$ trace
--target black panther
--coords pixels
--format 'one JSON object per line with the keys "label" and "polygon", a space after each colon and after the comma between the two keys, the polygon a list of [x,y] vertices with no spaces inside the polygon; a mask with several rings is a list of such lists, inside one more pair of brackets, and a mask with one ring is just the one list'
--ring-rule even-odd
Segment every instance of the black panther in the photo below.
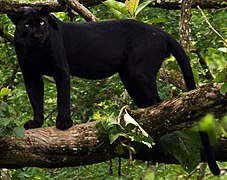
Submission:
{"label": "black panther", "polygon": [[[195,82],[189,60],[184,51],[177,41],[169,34],[153,26],[134,20],[127,19],[98,22],[72,23],[60,21],[45,8],[38,10],[27,8],[22,12],[15,14],[8,14],[8,16],[16,26],[14,44],[20,67],[22,71],[27,92],[34,111],[34,119],[29,121],[24,125],[25,129],[37,128],[42,126],[44,122],[43,107],[43,99],[44,93],[42,75],[52,76],[56,82],[57,90],[57,101],[58,115],[56,119],[56,127],[61,130],[69,129],[73,125],[70,114],[70,75],[90,79],[101,79],[112,75],[118,73],[124,85],[132,99],[139,108],[144,108],[155,104],[161,101],[157,91],[156,78],[158,72],[165,58],[172,54],[176,59],[182,71],[188,91],[196,88]],[[216,164],[207,134],[202,132],[201,138],[206,150],[209,164],[214,174],[219,174],[220,170]]]}

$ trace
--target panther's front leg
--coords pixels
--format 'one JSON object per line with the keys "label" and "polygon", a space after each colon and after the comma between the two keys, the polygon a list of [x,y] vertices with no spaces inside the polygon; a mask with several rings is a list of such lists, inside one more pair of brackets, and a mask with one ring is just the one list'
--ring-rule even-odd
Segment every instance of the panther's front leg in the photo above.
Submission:
{"label": "panther's front leg", "polygon": [[70,109],[70,78],[69,71],[68,71],[65,69],[63,70],[58,71],[57,75],[55,75],[54,80],[55,78],[57,89],[57,103],[58,115],[56,121],[56,127],[61,130],[65,130],[69,128],[73,125],[73,121],[71,120]]}
{"label": "panther's front leg", "polygon": [[23,71],[23,67],[22,69],[23,75],[26,88],[31,104],[33,108],[34,113],[34,117],[33,120],[30,120],[24,124],[24,128],[27,129],[37,128],[42,126],[44,122],[43,109],[43,103],[44,89],[42,76],[39,74],[34,73],[36,72],[31,73],[27,73],[28,69],[27,69]]}

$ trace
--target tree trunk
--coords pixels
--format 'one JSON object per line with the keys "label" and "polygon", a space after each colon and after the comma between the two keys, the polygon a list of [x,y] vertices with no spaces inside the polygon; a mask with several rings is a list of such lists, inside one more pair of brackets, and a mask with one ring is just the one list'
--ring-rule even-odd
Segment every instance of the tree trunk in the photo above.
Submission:
{"label": "tree trunk", "polygon": [[[18,139],[14,137],[0,137],[0,168],[19,168],[28,166],[45,167],[59,167],[76,166],[97,163],[108,160],[110,157],[114,157],[115,155],[110,153],[106,148],[99,146],[101,142],[99,141],[97,129],[95,127],[97,121],[73,126],[70,130],[62,131],[58,130],[54,127],[40,128],[28,130],[25,131],[25,135],[23,139]],[[206,113],[214,113],[218,119],[226,114],[227,104],[227,96],[221,95],[219,91],[220,85],[210,85],[202,87],[190,92],[186,93],[180,97],[165,101],[159,104],[145,109],[131,110],[129,112],[134,118],[149,134],[153,139],[157,140],[163,135],[167,133],[189,127],[200,120]],[[155,162],[174,163],[179,163],[172,156],[163,154],[159,148],[157,143],[151,150],[144,147],[137,147],[138,151],[133,158],[147,160],[151,160]],[[214,146],[214,150],[217,160],[222,161],[227,161],[227,138],[221,138],[218,143]],[[205,159],[202,152],[201,156],[203,162]]]}
{"label": "tree trunk", "polygon": [[189,27],[191,16],[191,8],[192,0],[182,0],[181,6],[182,5],[181,9],[181,13],[180,28],[180,43],[183,48],[188,51],[190,50],[190,46],[189,33]]}
{"label": "tree trunk", "polygon": [[[40,8],[45,5],[49,5],[50,6],[52,11],[55,12],[60,11],[64,11],[66,7],[61,6],[58,2],[58,0],[45,1],[35,2],[20,2],[8,0],[0,0],[0,12],[5,13],[21,11],[24,7]],[[198,0],[193,0],[192,3],[192,8],[196,8],[197,5],[201,6],[203,9],[208,8],[223,8],[227,7],[227,5],[226,0],[200,0],[198,3]],[[179,0],[171,1],[157,0],[149,5],[152,7],[163,8],[168,9],[181,9],[181,3],[179,3]],[[104,1],[100,0],[80,0],[78,1],[84,5],[84,6],[89,7],[95,5],[100,4]],[[125,1],[123,0],[118,0],[123,2]]]}

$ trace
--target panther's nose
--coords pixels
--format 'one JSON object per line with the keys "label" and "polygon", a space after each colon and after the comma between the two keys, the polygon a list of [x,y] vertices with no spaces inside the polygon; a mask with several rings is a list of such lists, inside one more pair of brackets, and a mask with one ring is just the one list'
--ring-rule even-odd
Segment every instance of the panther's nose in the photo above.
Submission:
{"label": "panther's nose", "polygon": [[43,37],[43,34],[41,33],[36,33],[38,34],[33,34],[33,37],[39,39]]}

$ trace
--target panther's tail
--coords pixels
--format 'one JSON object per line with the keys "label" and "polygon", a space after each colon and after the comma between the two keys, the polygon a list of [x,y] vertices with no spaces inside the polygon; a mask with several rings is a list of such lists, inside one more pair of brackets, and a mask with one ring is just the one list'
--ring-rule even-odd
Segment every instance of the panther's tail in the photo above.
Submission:
{"label": "panther's tail", "polygon": [[[195,81],[193,75],[189,60],[183,49],[180,45],[173,37],[169,35],[169,50],[171,54],[175,57],[180,67],[183,74],[184,78],[187,88],[189,91],[195,89],[196,87]],[[209,139],[208,134],[205,132],[200,131],[199,133],[201,138],[202,144],[205,152],[209,167],[211,171],[214,175],[218,175],[220,174],[220,170],[216,162],[214,155]]]}
{"label": "panther's tail", "polygon": [[217,164],[216,163],[214,154],[209,140],[208,134],[206,132],[200,131],[199,134],[200,132],[201,142],[202,140],[202,145],[203,145],[207,160],[208,164],[209,167],[211,172],[215,175],[219,175],[220,174],[220,170]]}
{"label": "panther's tail", "polygon": [[191,68],[189,59],[185,53],[185,52],[178,42],[170,35],[169,36],[169,50],[171,54],[175,57],[179,65],[181,70],[184,77],[184,78],[187,88],[189,91],[195,89],[196,87],[196,86],[192,71],[192,68]]}

